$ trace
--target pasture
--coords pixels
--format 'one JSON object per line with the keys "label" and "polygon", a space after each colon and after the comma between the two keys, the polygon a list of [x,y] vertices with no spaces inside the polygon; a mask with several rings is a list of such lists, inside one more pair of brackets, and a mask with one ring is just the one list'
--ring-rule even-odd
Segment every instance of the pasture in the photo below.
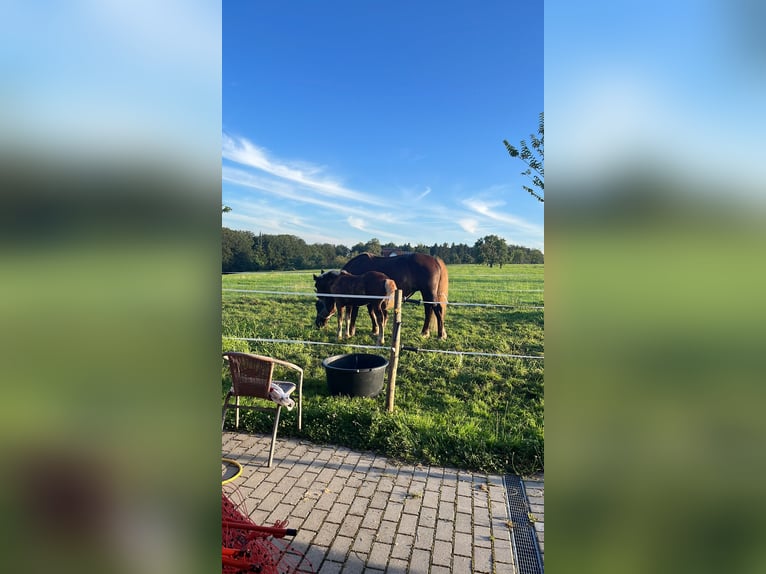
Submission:
{"label": "pasture", "polygon": [[[328,356],[350,352],[369,352],[389,357],[389,350],[358,350],[340,344],[331,346],[232,340],[226,337],[262,338],[337,343],[334,321],[321,331],[314,326],[316,297],[222,291],[222,350],[247,351],[274,356],[301,365],[305,370],[304,389],[303,432],[298,435],[294,412],[284,411],[278,436],[300,436],[317,443],[328,443],[377,452],[409,463],[436,464],[481,471],[527,473],[543,470],[544,432],[544,365],[543,360],[401,351],[394,414],[385,412],[385,390],[375,399],[329,397],[321,361]],[[423,305],[403,305],[401,344],[418,349],[544,356],[544,310],[530,308],[543,305],[543,265],[506,265],[502,269],[476,265],[450,265],[449,303],[490,304],[502,307],[448,306],[446,317],[447,340],[420,337],[423,318]],[[221,276],[223,289],[313,293],[312,270],[285,272],[261,272]],[[248,432],[269,433],[269,423],[259,412],[242,411],[240,429]],[[355,337],[345,343],[374,345],[366,309],[361,308]],[[393,319],[389,321],[385,340],[389,343]],[[222,390],[229,386],[223,369]]]}

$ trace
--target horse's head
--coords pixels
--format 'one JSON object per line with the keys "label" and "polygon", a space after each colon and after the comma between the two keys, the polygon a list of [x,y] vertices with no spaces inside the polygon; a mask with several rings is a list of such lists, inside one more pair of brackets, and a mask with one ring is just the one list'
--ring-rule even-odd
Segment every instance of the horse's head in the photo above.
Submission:
{"label": "horse's head", "polygon": [[[332,315],[336,312],[335,299],[332,297],[318,295],[316,303],[316,313],[315,324],[317,328],[321,328],[325,326]],[[319,276],[313,275],[315,286],[315,292],[323,294],[330,293],[332,286],[340,275],[340,270],[332,270],[327,272],[321,272]]]}

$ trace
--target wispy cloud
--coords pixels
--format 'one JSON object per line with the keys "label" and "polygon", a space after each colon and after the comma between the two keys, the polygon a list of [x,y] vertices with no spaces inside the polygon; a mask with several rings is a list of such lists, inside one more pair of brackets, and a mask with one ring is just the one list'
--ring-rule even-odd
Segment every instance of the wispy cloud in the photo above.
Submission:
{"label": "wispy cloud", "polygon": [[474,219],[470,218],[464,218],[460,220],[459,219],[458,223],[462,229],[469,233],[473,234],[477,232],[478,226],[478,221]]}
{"label": "wispy cloud", "polygon": [[430,186],[427,186],[424,192],[423,192],[419,195],[416,197],[416,201],[418,201],[422,199],[432,192],[432,190]]}
{"label": "wispy cloud", "polygon": [[324,167],[301,161],[288,162],[270,157],[264,148],[260,148],[245,138],[235,138],[223,133],[222,140],[222,152],[223,158],[246,167],[255,169],[280,179],[297,184],[307,190],[329,197],[356,201],[362,203],[381,206],[386,204],[383,200],[377,197],[350,189],[344,186],[330,177],[323,175],[326,170]]}
{"label": "wispy cloud", "polygon": [[353,228],[358,229],[362,231],[367,231],[365,221],[361,218],[353,216],[349,216],[347,219],[347,223]]}
{"label": "wispy cloud", "polygon": [[367,220],[372,220],[383,223],[393,223],[407,221],[403,216],[392,211],[381,211],[365,208],[346,201],[337,201],[305,193],[301,187],[287,182],[253,174],[244,170],[227,166],[222,168],[222,177],[223,181],[242,187],[264,192],[277,197],[322,208],[345,215]]}
{"label": "wispy cloud", "polygon": [[384,237],[390,240],[395,240],[404,242],[407,239],[403,236],[393,232],[390,228],[384,229],[378,229],[370,228],[365,220],[357,217],[349,216],[347,220],[348,225],[353,228],[375,236],[379,238]]}
{"label": "wispy cloud", "polygon": [[519,217],[509,213],[502,212],[498,208],[506,204],[501,201],[491,201],[480,198],[470,198],[463,201],[463,204],[472,211],[481,215],[491,220],[508,225],[516,229],[521,230],[536,236],[542,237],[544,234],[544,230],[543,226],[531,223]]}

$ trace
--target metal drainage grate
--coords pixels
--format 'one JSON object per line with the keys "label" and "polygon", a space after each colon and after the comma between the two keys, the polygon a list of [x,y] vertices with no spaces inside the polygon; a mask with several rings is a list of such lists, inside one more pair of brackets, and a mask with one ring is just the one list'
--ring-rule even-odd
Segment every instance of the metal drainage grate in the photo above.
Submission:
{"label": "metal drainage grate", "polygon": [[512,543],[514,556],[517,567],[518,574],[544,574],[535,529],[529,518],[530,509],[524,493],[523,485],[520,478],[515,475],[504,475],[504,482],[507,493],[509,516],[512,523]]}

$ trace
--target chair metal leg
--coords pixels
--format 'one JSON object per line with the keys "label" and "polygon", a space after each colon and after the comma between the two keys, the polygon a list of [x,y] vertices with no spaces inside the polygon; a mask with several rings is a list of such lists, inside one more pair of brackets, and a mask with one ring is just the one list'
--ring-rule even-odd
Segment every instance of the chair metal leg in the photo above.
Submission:
{"label": "chair metal leg", "polygon": [[239,411],[240,401],[240,397],[238,396],[236,397],[235,420],[235,428],[238,429],[239,427],[239,417],[240,413]]}
{"label": "chair metal leg", "polygon": [[230,391],[226,396],[222,410],[222,431],[224,430],[225,422],[225,418],[227,409],[230,407],[229,403],[230,397],[231,399],[232,394]]}
{"label": "chair metal leg", "polygon": [[273,456],[274,452],[277,433],[281,410],[281,405],[277,406],[272,435],[268,461],[268,467],[272,467]]}
{"label": "chair metal leg", "polygon": [[297,425],[298,431],[302,431],[302,391],[303,373],[301,373],[297,388],[298,392],[298,408]]}

